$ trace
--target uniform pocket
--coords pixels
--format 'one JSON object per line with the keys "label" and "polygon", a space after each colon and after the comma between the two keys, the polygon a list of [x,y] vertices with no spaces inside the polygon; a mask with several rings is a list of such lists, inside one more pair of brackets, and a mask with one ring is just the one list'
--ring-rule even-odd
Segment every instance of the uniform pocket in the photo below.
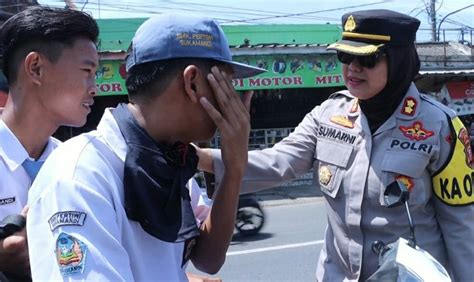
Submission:
{"label": "uniform pocket", "polygon": [[384,156],[381,166],[383,177],[382,185],[380,195],[380,204],[384,206],[384,192],[386,187],[395,180],[400,180],[405,184],[410,192],[410,203],[423,202],[430,196],[431,189],[423,186],[432,184],[427,181],[425,181],[423,176],[429,162],[429,156],[417,153],[406,151],[387,151]]}
{"label": "uniform pocket", "polygon": [[345,144],[333,142],[322,139],[317,141],[315,154],[314,174],[315,183],[319,184],[322,192],[332,198],[335,198],[339,190],[345,169],[346,168],[353,150],[353,146]]}

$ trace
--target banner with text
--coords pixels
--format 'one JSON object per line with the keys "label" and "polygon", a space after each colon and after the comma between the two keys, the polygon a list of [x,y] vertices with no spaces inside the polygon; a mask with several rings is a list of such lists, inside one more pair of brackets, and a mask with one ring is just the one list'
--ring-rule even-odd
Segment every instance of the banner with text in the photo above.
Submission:
{"label": "banner with text", "polygon": [[234,87],[238,90],[261,89],[301,88],[329,87],[340,86],[344,86],[342,75],[341,65],[338,61],[335,54],[309,54],[305,55],[273,55],[251,56],[236,56],[233,60],[266,69],[267,72],[251,78],[243,79],[233,79]]}
{"label": "banner with text", "polygon": [[[312,88],[325,87],[344,86],[342,75],[341,65],[334,54],[317,54],[313,55],[273,55],[251,56],[235,56],[234,60],[240,62],[263,68],[267,70],[267,72],[251,78],[241,79],[234,79],[233,84],[236,90],[246,90],[294,88]],[[101,61],[98,69],[96,73],[96,81],[99,93],[97,94],[102,96],[109,95],[126,95],[125,79],[126,73],[124,64],[120,61]]]}
{"label": "banner with text", "polygon": [[125,79],[126,75],[125,66],[122,61],[116,60],[111,60],[109,61],[100,61],[99,66],[96,72],[96,82],[98,90],[98,95],[104,96],[111,95],[127,95],[127,90],[125,86]]}

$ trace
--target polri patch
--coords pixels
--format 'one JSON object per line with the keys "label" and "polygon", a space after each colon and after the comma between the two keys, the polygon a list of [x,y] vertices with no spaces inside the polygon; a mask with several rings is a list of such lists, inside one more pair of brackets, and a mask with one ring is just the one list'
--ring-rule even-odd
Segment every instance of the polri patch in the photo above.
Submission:
{"label": "polri patch", "polygon": [[82,212],[72,211],[64,211],[62,212],[58,212],[51,216],[48,222],[50,226],[51,231],[55,230],[57,227],[70,225],[83,226],[84,222],[86,218],[86,213]]}
{"label": "polri patch", "polygon": [[85,267],[85,263],[87,252],[87,245],[86,245],[78,239],[68,234],[62,232],[59,235],[56,242],[56,247],[55,251],[58,265],[62,276],[68,276],[74,274],[79,274],[83,273]]}
{"label": "polri patch", "polygon": [[399,128],[402,132],[404,136],[408,137],[409,139],[418,141],[425,140],[430,137],[434,135],[434,132],[423,128],[423,125],[421,121],[416,121],[410,126],[400,126]]}

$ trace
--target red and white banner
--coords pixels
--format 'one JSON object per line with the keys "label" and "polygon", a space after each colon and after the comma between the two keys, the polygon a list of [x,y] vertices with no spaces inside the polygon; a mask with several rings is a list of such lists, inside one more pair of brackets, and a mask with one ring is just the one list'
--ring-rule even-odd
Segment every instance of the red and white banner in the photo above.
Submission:
{"label": "red and white banner", "polygon": [[453,99],[467,99],[474,98],[474,81],[461,81],[459,82],[447,82],[447,86],[449,94],[452,100]]}

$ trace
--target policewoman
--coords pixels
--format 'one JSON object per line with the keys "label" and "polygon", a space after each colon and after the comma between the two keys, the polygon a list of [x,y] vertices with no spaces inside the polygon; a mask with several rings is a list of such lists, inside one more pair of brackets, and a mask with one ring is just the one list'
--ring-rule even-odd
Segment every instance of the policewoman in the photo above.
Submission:
{"label": "policewoman", "polygon": [[[377,269],[378,257],[371,250],[372,243],[377,239],[389,244],[410,233],[404,207],[386,208],[383,201],[384,190],[392,182],[400,179],[410,190],[409,203],[416,228],[417,242],[448,269],[455,281],[473,281],[472,267],[474,260],[474,220],[473,161],[467,132],[453,111],[425,95],[419,93],[413,82],[421,66],[414,44],[416,32],[420,23],[417,19],[389,10],[367,10],[347,13],[342,18],[342,40],[329,46],[328,50],[335,50],[342,67],[347,90],[335,93],[326,101],[309,112],[292,134],[270,149],[249,152],[249,163],[244,179],[243,192],[255,191],[274,186],[313,169],[315,183],[319,184],[325,199],[328,223],[316,275],[318,281],[357,281],[366,279]],[[219,151],[199,151],[203,156],[200,166],[208,170],[214,170],[218,180],[222,170]],[[214,161],[204,162],[205,156],[212,155]]]}

